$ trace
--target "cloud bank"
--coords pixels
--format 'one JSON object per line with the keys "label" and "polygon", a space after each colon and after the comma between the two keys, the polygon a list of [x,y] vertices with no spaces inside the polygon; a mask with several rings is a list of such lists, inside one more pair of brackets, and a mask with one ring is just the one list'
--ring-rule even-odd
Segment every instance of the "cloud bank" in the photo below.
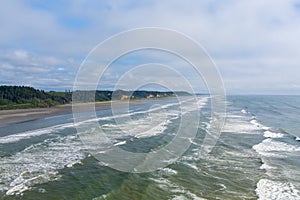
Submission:
{"label": "cloud bank", "polygon": [[[0,84],[23,84],[46,89],[71,89],[78,67],[91,49],[100,42],[114,34],[133,28],[148,27],[159,27],[173,29],[188,35],[204,46],[219,68],[224,80],[227,93],[232,94],[300,94],[300,43],[299,39],[300,31],[300,4],[295,0],[275,1],[271,0],[261,1],[242,1],[232,0],[218,1],[214,0],[206,1],[144,1],[86,1],[82,0],[68,1],[41,1],[37,0],[21,1],[14,0],[1,2],[0,11],[0,23],[1,27],[0,38]],[[143,63],[143,56],[139,56],[138,61],[124,61],[119,65]],[[109,72],[116,77],[122,73],[122,68],[118,68]],[[174,65],[173,61],[161,58],[165,64]],[[109,78],[106,83],[109,85]]]}

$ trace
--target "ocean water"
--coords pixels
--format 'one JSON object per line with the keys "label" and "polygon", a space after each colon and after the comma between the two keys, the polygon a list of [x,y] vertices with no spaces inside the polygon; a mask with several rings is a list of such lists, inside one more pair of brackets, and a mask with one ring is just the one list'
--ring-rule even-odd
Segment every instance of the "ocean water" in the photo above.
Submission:
{"label": "ocean water", "polygon": [[[110,110],[97,111],[97,121],[114,145],[128,151],[137,152],[148,152],[153,149],[159,148],[169,143],[174,137],[180,123],[182,113],[200,112],[199,118],[190,120],[199,122],[196,138],[190,138],[191,144],[187,151],[176,161],[155,171],[146,173],[131,173],[118,171],[109,167],[104,163],[94,158],[83,144],[77,135],[76,128],[77,124],[73,124],[73,115],[62,115],[8,126],[0,127],[0,199],[91,199],[95,200],[106,199],[171,199],[175,200],[190,199],[300,199],[300,96],[228,96],[227,101],[227,114],[226,123],[222,130],[219,140],[209,155],[205,157],[198,157],[205,136],[209,131],[211,121],[210,112],[210,98],[206,96],[198,96],[197,100],[190,100],[188,96],[179,106],[176,98],[169,98],[153,99],[142,105],[131,106],[130,120],[122,120],[117,124]],[[123,118],[124,114],[116,117]]]}

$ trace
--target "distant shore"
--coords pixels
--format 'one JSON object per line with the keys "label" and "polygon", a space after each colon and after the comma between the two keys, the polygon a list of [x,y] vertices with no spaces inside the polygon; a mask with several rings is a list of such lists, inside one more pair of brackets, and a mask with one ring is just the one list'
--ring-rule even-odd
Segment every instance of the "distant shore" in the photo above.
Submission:
{"label": "distant shore", "polygon": [[[33,120],[40,119],[53,116],[68,114],[72,114],[72,104],[64,104],[66,105],[61,105],[48,108],[34,108],[26,109],[4,110],[0,110],[0,126],[4,126]],[[111,109],[111,101],[103,101],[101,102],[96,102],[95,107],[96,110],[104,110]],[[136,100],[134,101],[130,101],[130,105],[134,105],[143,104],[145,103],[145,100]],[[125,105],[128,103],[125,101],[117,101],[113,103],[119,106]],[[90,103],[81,103],[82,106],[92,104]]]}
{"label": "distant shore", "polygon": [[32,87],[24,86],[18,86],[0,85],[0,110],[30,109],[35,108],[46,108],[55,106],[60,105],[64,105],[72,103],[74,97],[76,100],[76,102],[90,102],[92,101],[101,102],[113,100],[135,100],[155,98],[169,97],[173,97],[177,95],[184,96],[190,95],[190,93],[182,91],[154,91],[140,90],[132,91],[122,90],[118,89],[114,91],[106,90],[92,90],[64,91],[66,92],[58,91],[47,91],[36,89]]}

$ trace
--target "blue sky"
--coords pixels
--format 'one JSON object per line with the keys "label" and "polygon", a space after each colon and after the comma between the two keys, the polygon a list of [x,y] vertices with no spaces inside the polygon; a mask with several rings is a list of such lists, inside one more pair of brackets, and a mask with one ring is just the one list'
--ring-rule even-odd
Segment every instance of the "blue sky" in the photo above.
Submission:
{"label": "blue sky", "polygon": [[[258,0],[250,1],[229,0],[221,1],[214,0],[202,1],[197,0],[179,1],[125,1],[121,0],[107,1],[61,0],[57,1],[35,0],[23,1],[12,0],[1,2],[0,11],[0,85],[27,85],[48,90],[62,90],[72,88],[77,71],[81,63],[87,55],[98,43],[115,34],[129,29],[145,27],[159,27],[173,29],[189,36],[204,46],[218,67],[221,74],[228,94],[300,94],[300,6],[299,1],[293,0],[276,1],[272,0],[262,1]],[[173,57],[167,60],[168,56],[161,56],[158,52],[149,55],[145,52],[119,61],[106,78],[103,90],[111,86],[118,77],[124,72],[124,68],[148,62],[162,62],[163,64],[176,65],[185,71],[185,66],[179,61],[175,63]],[[203,84],[199,84],[199,92]],[[192,80],[192,76],[186,75]]]}

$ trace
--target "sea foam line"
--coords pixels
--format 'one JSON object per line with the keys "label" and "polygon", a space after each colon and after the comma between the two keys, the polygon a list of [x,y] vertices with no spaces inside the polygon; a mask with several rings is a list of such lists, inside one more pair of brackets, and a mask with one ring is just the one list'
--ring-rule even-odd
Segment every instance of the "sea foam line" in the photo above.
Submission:
{"label": "sea foam line", "polygon": [[[137,114],[147,113],[156,111],[161,109],[166,108],[177,105],[179,105],[179,103],[171,103],[165,105],[161,107],[151,109],[144,111],[140,111],[129,113],[122,114],[104,117],[101,117],[83,121],[82,122],[74,123],[67,123],[59,125],[49,127],[32,131],[28,131],[14,134],[5,136],[4,137],[0,137],[0,144],[12,143],[17,142],[21,140],[28,139],[32,137],[39,136],[46,134],[52,133],[66,128],[79,126],[79,125],[90,122],[95,121],[107,120],[125,117]],[[190,101],[193,99],[189,99],[181,102],[186,102]]]}
{"label": "sea foam line", "polygon": [[268,130],[264,132],[264,137],[269,138],[280,138],[284,137],[284,134],[280,133],[275,133]]}
{"label": "sea foam line", "polygon": [[[284,137],[285,134],[272,132],[270,127],[263,126],[262,124],[258,123],[256,119],[252,119],[250,123],[257,125],[255,126],[261,127],[264,132],[265,139],[261,143],[257,144],[252,147],[256,152],[265,157],[271,157],[284,158],[285,156],[278,153],[279,152],[291,152],[300,151],[300,147],[297,147],[293,145],[278,141],[272,139],[280,138]],[[295,188],[293,184],[288,182],[284,182],[284,183],[267,179],[260,179],[258,183],[257,182],[257,187],[255,191],[259,198],[259,200],[284,200],[288,199],[291,200],[295,200],[300,199],[300,195],[299,191]],[[277,168],[263,162],[260,168],[267,171],[271,170],[275,170]]]}
{"label": "sea foam line", "polygon": [[1,180],[0,191],[6,191],[6,195],[12,195],[21,194],[35,185],[58,179],[57,171],[66,167],[71,167],[79,162],[88,155],[79,139],[75,136],[67,136],[65,137],[60,137],[49,139],[37,144],[32,145],[12,156],[0,158],[0,174]]}
{"label": "sea foam line", "polygon": [[262,141],[262,142],[258,144],[253,146],[253,149],[263,156],[272,157],[284,157],[283,155],[279,155],[278,153],[275,152],[291,152],[300,151],[300,147],[297,147],[293,145],[282,142],[272,140],[272,139],[269,138]]}
{"label": "sea foam line", "polygon": [[66,128],[72,127],[75,125],[72,123],[66,123],[64,124],[58,125],[45,128],[32,131],[28,131],[20,133],[9,135],[2,137],[0,137],[0,144],[11,143],[13,143],[21,140],[28,139],[35,136],[40,136],[46,134],[52,133]]}
{"label": "sea foam line", "polygon": [[299,191],[295,188],[293,184],[289,183],[284,183],[270,180],[266,179],[262,179],[257,183],[257,187],[256,192],[259,198],[259,200],[296,200],[300,199],[300,195]]}

